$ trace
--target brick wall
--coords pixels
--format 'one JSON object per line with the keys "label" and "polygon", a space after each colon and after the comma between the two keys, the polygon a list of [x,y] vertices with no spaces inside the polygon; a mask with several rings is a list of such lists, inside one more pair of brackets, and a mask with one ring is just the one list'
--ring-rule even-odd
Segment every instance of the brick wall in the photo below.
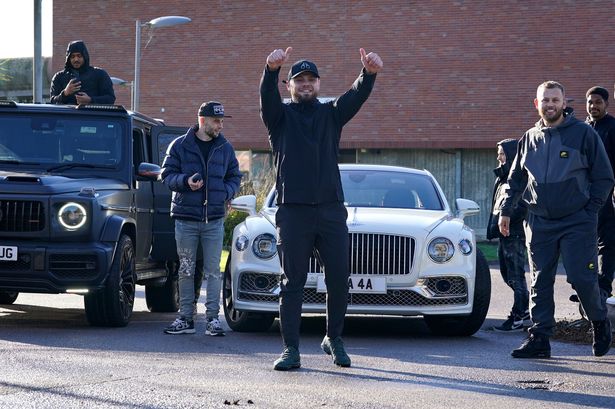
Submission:
{"label": "brick wall", "polygon": [[[134,70],[135,19],[146,21],[164,15],[183,15],[193,19],[189,24],[158,29],[148,43],[148,29],[143,28],[141,73],[141,112],[164,119],[170,124],[189,125],[195,122],[197,108],[204,100],[219,99],[233,118],[225,121],[225,134],[237,149],[268,149],[267,135],[258,114],[258,85],[265,58],[272,49],[293,46],[292,61],[307,57],[315,61],[321,73],[321,96],[337,96],[348,88],[361,68],[358,47],[381,54],[385,65],[370,99],[345,130],[341,145],[345,148],[491,148],[503,138],[520,136],[538,118],[532,104],[537,84],[550,78],[563,82],[579,118],[585,118],[584,92],[598,83],[612,90],[615,44],[608,35],[615,22],[614,1],[561,1],[548,3],[521,1],[260,1],[184,0],[82,1],[53,0],[53,66],[60,70],[69,40],[83,39],[88,46],[93,64],[104,68],[113,76],[132,81]],[[130,107],[130,88],[116,86],[117,102]]]}

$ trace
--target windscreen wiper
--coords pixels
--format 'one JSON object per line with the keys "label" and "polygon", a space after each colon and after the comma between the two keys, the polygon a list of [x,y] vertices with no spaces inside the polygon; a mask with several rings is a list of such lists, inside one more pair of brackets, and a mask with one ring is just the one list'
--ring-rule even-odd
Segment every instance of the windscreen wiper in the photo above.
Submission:
{"label": "windscreen wiper", "polygon": [[1,160],[0,158],[0,164],[7,164],[26,165],[40,165],[40,163],[38,162],[31,162],[16,160],[13,159],[9,160]]}
{"label": "windscreen wiper", "polygon": [[57,165],[46,169],[46,172],[50,172],[69,169],[78,167],[87,168],[96,168],[111,169],[115,168],[113,166],[103,165],[97,165],[85,163],[67,163],[65,164]]}

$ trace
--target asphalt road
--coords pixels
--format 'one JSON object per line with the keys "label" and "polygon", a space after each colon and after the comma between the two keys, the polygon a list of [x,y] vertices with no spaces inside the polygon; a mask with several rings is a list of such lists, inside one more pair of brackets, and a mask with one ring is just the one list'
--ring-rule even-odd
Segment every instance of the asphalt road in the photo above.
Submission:
{"label": "asphalt road", "polygon": [[[174,319],[174,314],[154,314],[146,311],[142,286],[139,291],[133,320],[127,328],[92,328],[85,323],[81,297],[73,295],[20,295],[15,305],[0,307],[0,408],[222,408],[235,407],[268,408],[411,408],[415,407],[464,408],[522,407],[526,408],[615,407],[615,351],[604,357],[591,357],[591,346],[552,342],[553,358],[548,360],[520,360],[511,358],[509,352],[523,341],[524,333],[502,334],[489,329],[506,317],[513,296],[504,286],[497,270],[492,269],[493,288],[492,302],[487,321],[475,336],[464,338],[433,337],[419,318],[348,317],[344,342],[354,362],[351,368],[338,368],[318,349],[324,328],[324,318],[316,316],[304,318],[302,332],[302,369],[288,373],[273,371],[270,367],[282,348],[277,326],[266,333],[252,334],[228,332],[226,338],[204,336],[204,317],[199,315],[196,335],[171,336],[162,333],[162,329]],[[556,287],[557,317],[578,319],[577,307],[567,300],[570,290],[560,274]]]}

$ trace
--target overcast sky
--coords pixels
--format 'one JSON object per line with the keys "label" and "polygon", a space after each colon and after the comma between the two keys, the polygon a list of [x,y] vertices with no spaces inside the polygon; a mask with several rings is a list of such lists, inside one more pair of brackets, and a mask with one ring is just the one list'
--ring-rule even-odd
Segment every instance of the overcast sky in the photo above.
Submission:
{"label": "overcast sky", "polygon": [[[0,25],[2,33],[0,37],[0,59],[7,58],[13,58],[32,57],[34,53],[34,0],[0,0]],[[52,55],[52,0],[42,0],[42,54],[44,57]]]}

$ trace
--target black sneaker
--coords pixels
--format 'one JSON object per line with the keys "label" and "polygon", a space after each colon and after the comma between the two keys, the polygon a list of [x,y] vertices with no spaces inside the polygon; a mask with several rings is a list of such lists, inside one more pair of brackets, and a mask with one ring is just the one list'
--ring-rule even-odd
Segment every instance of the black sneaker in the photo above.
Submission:
{"label": "black sneaker", "polygon": [[516,358],[550,358],[551,354],[551,350],[548,336],[539,334],[530,334],[522,344],[520,347],[512,351],[511,355]]}
{"label": "black sneaker", "polygon": [[351,360],[345,351],[343,342],[340,336],[333,339],[327,336],[325,336],[321,344],[321,348],[326,354],[331,355],[335,364],[342,367],[351,367]]}
{"label": "black sneaker", "polygon": [[283,371],[300,368],[301,365],[299,352],[297,348],[290,346],[286,346],[283,351],[279,358],[274,362],[274,370],[278,370]]}
{"label": "black sneaker", "polygon": [[206,330],[206,335],[215,336],[224,336],[225,332],[221,325],[220,321],[216,318],[209,318],[207,319]]}
{"label": "black sneaker", "polygon": [[608,318],[602,321],[592,321],[593,333],[593,343],[592,348],[594,356],[602,356],[606,354],[609,350],[611,346],[612,340],[612,335],[610,321]]}
{"label": "black sneaker", "polygon": [[522,331],[524,327],[524,322],[522,318],[510,315],[501,325],[493,327],[493,330],[499,332],[513,332]]}
{"label": "black sneaker", "polygon": [[187,320],[182,317],[179,317],[172,323],[164,329],[164,333],[169,334],[195,334],[194,322],[191,320]]}

